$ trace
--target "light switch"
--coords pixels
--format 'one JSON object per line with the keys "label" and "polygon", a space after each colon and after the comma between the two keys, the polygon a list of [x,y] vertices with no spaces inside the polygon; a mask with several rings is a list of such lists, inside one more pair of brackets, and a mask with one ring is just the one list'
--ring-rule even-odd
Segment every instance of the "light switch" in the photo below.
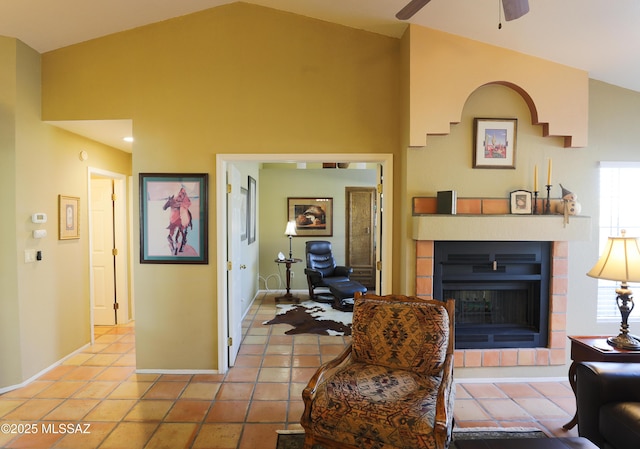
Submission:
{"label": "light switch", "polygon": [[38,238],[43,238],[47,236],[47,232],[46,229],[39,229],[33,231],[33,238],[40,239]]}
{"label": "light switch", "polygon": [[25,263],[35,263],[36,259],[36,250],[34,249],[26,249],[24,255],[25,259]]}

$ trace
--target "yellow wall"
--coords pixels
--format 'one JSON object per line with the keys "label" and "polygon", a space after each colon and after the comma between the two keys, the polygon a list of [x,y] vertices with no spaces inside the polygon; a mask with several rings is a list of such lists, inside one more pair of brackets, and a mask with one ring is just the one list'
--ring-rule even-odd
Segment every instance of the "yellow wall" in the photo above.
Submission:
{"label": "yellow wall", "polygon": [[[390,153],[399,151],[398,108],[398,40],[256,6],[239,3],[213,9],[43,54],[43,117],[48,120],[88,118],[133,118],[134,137],[133,172],[215,172],[215,153]],[[191,266],[137,264],[134,268],[138,369],[217,369],[217,302],[215,220],[209,220],[209,265]],[[210,179],[210,211],[215,211],[215,179]]]}
{"label": "yellow wall", "polygon": [[[216,153],[394,153],[394,292],[413,293],[410,199],[415,195],[432,195],[436,190],[457,188],[462,196],[507,196],[510,189],[531,186],[532,165],[553,156],[555,179],[578,193],[585,214],[597,216],[597,159],[636,158],[632,145],[640,140],[632,120],[637,119],[639,94],[588,80],[585,73],[462,39],[422,30],[417,31],[431,37],[414,48],[407,42],[251,5],[232,4],[43,54],[43,118],[49,120],[132,118],[135,136],[133,172],[215,172]],[[217,369],[217,298],[215,220],[209,220],[209,266],[135,265],[138,369]],[[403,63],[408,59],[419,64],[420,47],[429,52],[432,72],[451,62],[450,47],[473,54],[475,60],[493,60],[506,68],[522,63],[527,70],[518,72],[518,78],[501,80],[528,89],[537,109],[538,120],[544,122],[557,105],[543,93],[575,82],[576,102],[559,104],[562,113],[549,123],[549,134],[582,136],[586,115],[589,123],[588,147],[568,150],[562,137],[544,137],[544,126],[532,124],[531,110],[518,93],[502,86],[479,87],[477,75],[465,70],[435,73],[430,89],[452,95],[454,106],[435,130],[450,136],[426,138],[426,148],[406,150],[415,127],[411,126],[412,101],[423,92],[413,84],[417,73]],[[519,117],[517,170],[471,170],[471,119],[475,116]],[[595,284],[583,276],[592,260],[597,260],[597,241],[570,243],[570,289],[567,333],[589,333],[616,328],[595,323]],[[482,370],[482,376],[525,375],[566,375],[565,366],[546,370]],[[210,179],[210,211],[215,210],[215,182]],[[450,80],[466,85],[462,92],[451,89]],[[418,99],[428,108],[433,96]],[[419,140],[432,131],[427,125]]]}
{"label": "yellow wall", "polygon": [[18,293],[16,257],[17,251],[15,211],[16,205],[15,182],[17,174],[15,170],[16,153],[15,149],[16,133],[15,129],[17,92],[16,77],[17,57],[17,43],[15,39],[0,37],[0,98],[0,202],[3,206],[3,218],[0,222],[0,255],[0,304],[2,311],[0,315],[0,387],[21,381],[21,363],[19,347],[20,341],[18,318]]}
{"label": "yellow wall", "polygon": [[[0,70],[0,152],[2,159],[0,166],[3,211],[0,264],[2,287],[0,291],[1,317],[0,388],[21,383],[89,342],[90,336],[90,323],[87,215],[87,169],[88,165],[129,175],[131,171],[131,156],[41,122],[41,56],[16,39],[0,38],[0,57],[7,62]],[[58,194],[80,197],[80,240],[58,240]],[[35,263],[23,263],[26,249],[42,251],[42,260]],[[48,223],[39,225],[31,223],[31,214],[42,211],[48,215]],[[34,239],[31,232],[35,229],[46,229],[47,238]],[[81,162],[78,156],[82,149],[90,154],[89,162]]]}

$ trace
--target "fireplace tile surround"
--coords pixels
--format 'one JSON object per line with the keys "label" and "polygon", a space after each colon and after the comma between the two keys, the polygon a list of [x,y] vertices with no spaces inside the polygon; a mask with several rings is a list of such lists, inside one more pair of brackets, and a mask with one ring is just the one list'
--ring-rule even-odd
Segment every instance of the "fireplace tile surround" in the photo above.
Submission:
{"label": "fireplace tile surround", "polygon": [[[566,329],[566,322],[568,275],[568,241],[556,241],[551,243],[551,267],[549,315],[549,341],[547,347],[543,348],[468,349],[455,351],[455,367],[499,367],[564,365],[566,361],[567,340]],[[433,298],[434,240],[416,239],[416,295],[425,298]],[[508,214],[508,200],[496,199],[458,199],[458,213],[485,215]],[[414,198],[414,215],[430,214],[435,213],[435,198]],[[468,240],[475,240],[471,233]]]}

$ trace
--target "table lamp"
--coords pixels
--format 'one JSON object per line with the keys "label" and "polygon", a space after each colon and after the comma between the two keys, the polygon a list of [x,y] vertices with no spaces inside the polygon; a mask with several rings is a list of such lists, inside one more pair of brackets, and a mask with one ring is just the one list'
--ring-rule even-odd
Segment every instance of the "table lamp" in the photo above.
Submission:
{"label": "table lamp", "polygon": [[616,301],[622,317],[620,332],[618,336],[606,339],[610,345],[618,348],[630,350],[640,350],[640,340],[629,334],[628,318],[635,305],[631,296],[632,292],[628,287],[628,282],[640,282],[640,243],[637,238],[626,237],[623,229],[620,237],[609,237],[606,248],[597,263],[586,275],[600,279],[612,280],[621,282],[621,287],[616,289],[617,296]]}
{"label": "table lamp", "polygon": [[289,260],[293,259],[292,258],[292,236],[298,235],[296,233],[296,225],[295,221],[289,221],[286,226],[285,235],[289,236]]}

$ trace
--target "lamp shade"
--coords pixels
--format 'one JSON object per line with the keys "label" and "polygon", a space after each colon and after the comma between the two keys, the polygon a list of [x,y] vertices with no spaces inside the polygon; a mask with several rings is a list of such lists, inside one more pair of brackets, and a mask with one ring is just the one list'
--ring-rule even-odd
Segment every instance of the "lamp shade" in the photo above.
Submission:
{"label": "lamp shade", "polygon": [[627,237],[609,237],[606,248],[597,263],[586,275],[596,278],[625,282],[636,282],[640,281],[640,244],[637,238]]}
{"label": "lamp shade", "polygon": [[285,235],[290,236],[292,236],[297,235],[296,230],[296,225],[295,221],[289,221],[287,224],[285,232]]}

